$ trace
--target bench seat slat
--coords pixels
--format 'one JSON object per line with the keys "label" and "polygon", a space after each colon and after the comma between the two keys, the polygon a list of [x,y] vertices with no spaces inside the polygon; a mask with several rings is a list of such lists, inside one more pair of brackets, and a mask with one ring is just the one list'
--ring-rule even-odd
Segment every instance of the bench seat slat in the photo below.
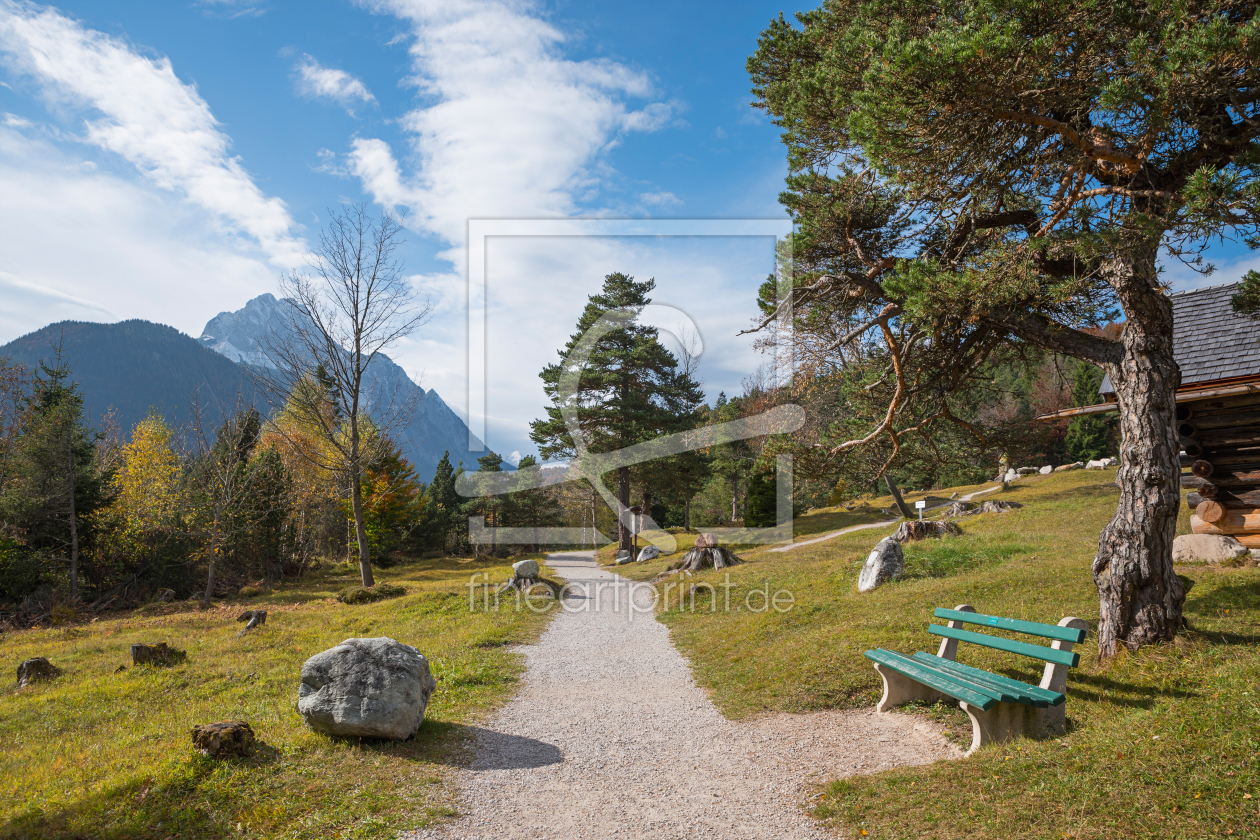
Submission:
{"label": "bench seat slat", "polygon": [[934,617],[948,620],[994,627],[999,629],[1074,643],[1082,643],[1086,634],[1085,630],[989,615],[943,608],[935,608]]}
{"label": "bench seat slat", "polygon": [[1063,694],[1038,687],[1017,680],[923,652],[918,652],[912,657],[918,661],[949,673],[953,673],[976,682],[991,684],[996,688],[1002,688],[1014,695],[1017,702],[1038,707],[1047,707],[1061,704],[1066,701]]}
{"label": "bench seat slat", "polygon": [[934,635],[941,636],[1042,660],[1074,667],[1079,664],[1079,653],[1058,650],[1045,646],[1037,645],[933,624],[928,626],[928,632]]}
{"label": "bench seat slat", "polygon": [[863,656],[901,674],[950,696],[983,710],[991,709],[998,701],[997,692],[930,668],[907,657],[884,649],[867,650]]}

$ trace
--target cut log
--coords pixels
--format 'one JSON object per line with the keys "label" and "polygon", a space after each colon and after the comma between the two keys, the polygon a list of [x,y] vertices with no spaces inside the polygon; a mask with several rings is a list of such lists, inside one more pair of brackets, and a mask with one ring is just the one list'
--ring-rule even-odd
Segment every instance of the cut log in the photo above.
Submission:
{"label": "cut log", "polygon": [[1192,462],[1191,466],[1191,472],[1196,476],[1203,478],[1211,477],[1214,471],[1214,466],[1211,462],[1199,459]]}
{"label": "cut log", "polygon": [[1193,438],[1198,430],[1199,427],[1191,423],[1181,423],[1178,427],[1178,435],[1183,438]]}
{"label": "cut log", "polygon": [[1177,405],[1176,412],[1176,417],[1179,422],[1184,422],[1194,417],[1195,413],[1191,405],[1183,403]]}
{"label": "cut log", "polygon": [[1196,444],[1183,444],[1182,447],[1186,454],[1191,458],[1201,458],[1204,454],[1204,448]]}
{"label": "cut log", "polygon": [[1188,437],[1182,437],[1183,441],[1196,443],[1210,450],[1232,447],[1260,446],[1260,428],[1249,427],[1227,428],[1211,430],[1199,430],[1192,439]]}
{"label": "cut log", "polygon": [[1216,429],[1253,426],[1260,426],[1260,410],[1250,409],[1231,413],[1205,413],[1197,415],[1191,425],[1199,429]]}
{"label": "cut log", "polygon": [[[1260,507],[1260,490],[1248,490],[1235,493],[1220,491],[1217,496],[1210,499],[1224,505],[1228,508],[1245,508]],[[1197,493],[1187,493],[1187,504],[1192,510],[1196,509],[1198,504],[1206,499]]]}
{"label": "cut log", "polygon": [[929,520],[910,520],[902,523],[891,538],[897,542],[902,544],[931,537],[942,537],[948,535],[961,535],[963,531],[953,522]]}
{"label": "cut log", "polygon": [[1250,393],[1236,396],[1211,398],[1203,400],[1194,400],[1180,403],[1189,405],[1195,416],[1210,412],[1246,410],[1260,408],[1260,393]]}
{"label": "cut log", "polygon": [[1192,453],[1189,448],[1186,448],[1187,453],[1211,462],[1218,470],[1222,464],[1233,463],[1252,463],[1260,461],[1260,446],[1255,445],[1251,446],[1218,446],[1214,447],[1196,446],[1196,451]]}
{"label": "cut log", "polygon": [[1198,489],[1209,483],[1207,479],[1196,475],[1183,473],[1180,478],[1180,486],[1184,489]]}
{"label": "cut log", "polygon": [[1205,522],[1213,524],[1221,522],[1226,516],[1226,509],[1224,505],[1218,502],[1210,500],[1204,500],[1199,503],[1195,510],[1195,515]]}
{"label": "cut log", "polygon": [[[1208,526],[1217,528],[1219,533],[1255,533],[1260,534],[1260,508],[1253,506],[1227,509],[1222,505],[1223,515],[1217,519],[1213,520],[1204,519],[1200,511],[1196,511],[1195,516],[1204,522]],[[1216,504],[1213,502],[1205,502],[1205,504]]]}
{"label": "cut log", "polygon": [[255,740],[255,736],[249,724],[243,721],[226,721],[195,726],[191,732],[193,744],[206,757],[223,758],[230,756],[247,757],[252,750]]}
{"label": "cut log", "polygon": [[1214,470],[1211,476],[1211,482],[1221,487],[1260,486],[1260,465],[1252,464],[1240,464],[1238,465],[1228,465]]}
{"label": "cut log", "polygon": [[[1213,523],[1207,522],[1192,514],[1191,519],[1191,525],[1193,533],[1228,535],[1233,536],[1245,545],[1249,544],[1243,537],[1249,537],[1260,541],[1260,525],[1260,519],[1254,518],[1247,525],[1247,517],[1237,511],[1231,511],[1229,516],[1219,523]],[[1260,548],[1260,542],[1253,544]]]}

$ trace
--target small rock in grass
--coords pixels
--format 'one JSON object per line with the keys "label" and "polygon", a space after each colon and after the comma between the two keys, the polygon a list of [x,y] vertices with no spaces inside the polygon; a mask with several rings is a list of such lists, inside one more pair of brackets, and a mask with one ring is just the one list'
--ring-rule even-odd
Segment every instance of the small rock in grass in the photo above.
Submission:
{"label": "small rock in grass", "polygon": [[1070,464],[1066,464],[1055,468],[1054,472],[1069,471],[1084,468],[1086,463],[1079,461]]}
{"label": "small rock in grass", "polygon": [[170,647],[163,641],[155,645],[141,644],[131,644],[130,650],[134,665],[169,666],[186,661],[187,655],[185,651]]}
{"label": "small rock in grass", "polygon": [[712,548],[718,546],[718,538],[713,533],[701,533],[696,539],[694,545],[699,548]]}
{"label": "small rock in grass", "polygon": [[526,559],[515,562],[512,567],[515,576],[523,578],[533,578],[538,577],[540,570],[539,564],[534,559]]}
{"label": "small rock in grass", "polygon": [[193,744],[204,756],[219,758],[231,756],[247,757],[250,753],[255,740],[254,734],[249,724],[243,721],[227,721],[195,726],[191,732]]}
{"label": "small rock in grass", "polygon": [[18,689],[23,688],[34,682],[52,680],[62,672],[45,657],[38,657],[23,661],[17,668],[17,677]]}
{"label": "small rock in grass", "polygon": [[1055,468],[1051,465],[1047,465],[1040,468],[1039,474],[1043,475],[1047,475],[1053,473]]}
{"label": "small rock in grass", "polygon": [[860,592],[869,592],[889,581],[898,578],[904,570],[904,558],[901,545],[890,536],[877,543],[865,562],[859,577],[858,586]]}
{"label": "small rock in grass", "polygon": [[637,558],[637,562],[643,562],[657,559],[660,555],[660,549],[654,545],[648,545],[641,550]]}
{"label": "small rock in grass", "polygon": [[377,738],[401,740],[412,737],[421,725],[427,704],[436,685],[425,657],[415,648],[385,637],[347,639],[335,647],[313,656],[303,665],[298,700],[298,710],[312,729],[331,736]]}
{"label": "small rock in grass", "polygon": [[1190,534],[1176,537],[1173,546],[1173,560],[1175,564],[1213,564],[1230,563],[1249,557],[1250,551],[1232,536],[1205,534]]}
{"label": "small rock in grass", "polygon": [[1023,467],[1016,470],[1018,476],[1025,476],[1039,473],[1039,468],[1033,467]]}

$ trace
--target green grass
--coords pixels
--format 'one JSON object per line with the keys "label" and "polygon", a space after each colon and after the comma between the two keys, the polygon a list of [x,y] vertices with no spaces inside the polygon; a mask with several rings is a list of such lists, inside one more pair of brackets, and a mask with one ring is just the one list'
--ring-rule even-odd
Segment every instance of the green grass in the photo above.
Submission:
{"label": "green grass", "polygon": [[[470,611],[467,583],[472,572],[489,572],[499,582],[511,575],[507,561],[426,560],[377,572],[379,581],[406,587],[407,595],[371,604],[341,605],[334,597],[356,578],[349,569],[203,610],[192,604],[157,605],[84,624],[11,633],[1,637],[9,674],[22,659],[45,655],[65,672],[58,680],[17,691],[13,682],[0,692],[0,836],[42,838],[393,837],[398,830],[430,825],[455,813],[448,768],[459,760],[473,726],[512,692],[522,667],[520,657],[503,646],[532,641],[548,618],[528,610]],[[419,734],[407,742],[336,741],[309,731],[295,707],[301,666],[307,658],[349,637],[389,636],[417,647],[428,659],[438,683]],[[228,719],[248,720],[262,744],[251,759],[204,759],[190,747],[193,725]],[[129,660],[129,644],[162,641],[187,651],[188,661],[173,668],[115,670]],[[246,608],[268,609],[268,623],[242,636],[235,617]]]}
{"label": "green grass", "polygon": [[[1179,571],[1195,583],[1185,606],[1191,627],[1174,642],[1100,663],[1091,632],[1068,686],[1069,733],[1062,738],[985,748],[971,758],[832,782],[821,788],[815,815],[850,835],[886,838],[1143,838],[1260,837],[1260,568],[1180,567]],[[1114,472],[1077,472],[1022,479],[1008,491],[983,496],[1023,502],[1024,510],[958,519],[965,535],[906,547],[907,576],[866,595],[856,592],[856,576],[867,553],[885,531],[873,528],[785,553],[745,552],[748,563],[729,570],[731,611],[711,612],[703,589],[694,609],[678,609],[677,592],[660,617],[723,713],[736,719],[766,712],[871,707],[879,700],[881,682],[861,652],[875,646],[908,652],[936,649],[926,630],[934,607],[970,603],[982,612],[1051,623],[1071,614],[1097,625],[1099,599],[1089,570],[1099,534],[1117,503]],[[959,660],[1036,683],[1041,671],[1023,657],[961,645]],[[968,720],[956,706],[901,711],[926,716],[954,738],[970,740]],[[749,610],[746,599],[753,590],[790,592],[796,601],[788,612]],[[638,578],[664,561],[622,567]],[[692,582],[723,580],[724,571],[693,577]],[[888,500],[871,502],[877,512]]]}

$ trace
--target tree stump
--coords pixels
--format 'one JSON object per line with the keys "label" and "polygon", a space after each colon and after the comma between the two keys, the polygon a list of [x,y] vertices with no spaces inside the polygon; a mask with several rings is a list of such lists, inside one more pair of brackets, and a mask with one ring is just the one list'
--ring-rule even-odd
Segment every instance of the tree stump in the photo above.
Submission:
{"label": "tree stump", "polygon": [[17,668],[17,675],[18,689],[23,688],[34,682],[52,680],[62,672],[45,657],[38,657],[23,661]]}
{"label": "tree stump", "polygon": [[910,520],[902,523],[891,538],[897,542],[902,544],[931,537],[942,537],[948,535],[962,535],[962,530],[952,522],[929,520]]}
{"label": "tree stump", "polygon": [[726,548],[719,546],[717,538],[712,534],[704,533],[696,539],[694,547],[688,550],[675,571],[687,571],[692,572],[710,568],[719,569],[739,564],[743,561]]}
{"label": "tree stump", "polygon": [[974,513],[1001,513],[1016,509],[1022,508],[1022,504],[1017,502],[998,500],[985,500]]}
{"label": "tree stump", "polygon": [[267,610],[248,610],[240,615],[237,620],[238,622],[245,621],[248,623],[242,632],[251,630],[258,626],[265,624],[267,616]]}
{"label": "tree stump", "polygon": [[223,758],[229,756],[245,757],[249,755],[256,739],[249,724],[243,721],[226,721],[195,726],[191,731],[193,744],[203,755],[215,758]]}
{"label": "tree stump", "polygon": [[501,594],[505,592],[515,590],[526,594],[535,586],[541,585],[547,589],[552,597],[559,598],[561,593],[561,585],[539,576],[523,576],[515,574],[497,591]]}
{"label": "tree stump", "polygon": [[181,663],[188,657],[185,651],[170,647],[164,642],[155,645],[139,644],[132,644],[130,649],[134,665],[169,666]]}
{"label": "tree stump", "polygon": [[969,502],[961,501],[957,501],[950,505],[946,512],[946,516],[952,518],[969,515],[973,513],[976,506]]}

